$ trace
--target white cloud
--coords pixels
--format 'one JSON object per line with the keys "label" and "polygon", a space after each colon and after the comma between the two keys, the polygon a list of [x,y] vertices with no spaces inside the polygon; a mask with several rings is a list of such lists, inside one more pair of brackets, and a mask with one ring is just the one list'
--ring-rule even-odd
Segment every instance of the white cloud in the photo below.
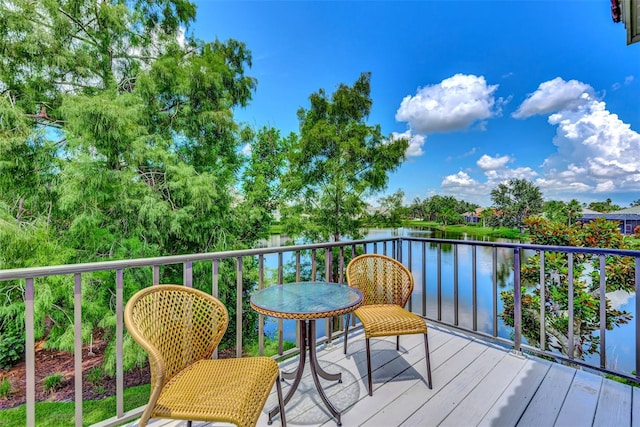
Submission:
{"label": "white cloud", "polygon": [[[547,115],[549,124],[556,127],[556,134],[552,141],[557,151],[546,158],[539,168],[513,166],[517,160],[512,156],[483,154],[478,158],[475,170],[469,169],[444,177],[441,183],[441,190],[446,193],[485,205],[489,204],[488,195],[497,185],[510,179],[519,178],[530,180],[543,191],[544,198],[566,200],[580,196],[610,197],[617,192],[640,192],[640,133],[607,109],[606,103],[596,97],[594,89],[588,84],[574,80],[568,81],[558,78],[540,84],[537,90],[522,103],[513,117],[524,118],[539,114]],[[628,75],[624,84],[631,84],[633,77]]]}
{"label": "white cloud", "polygon": [[613,181],[609,180],[607,181],[598,183],[596,187],[596,192],[601,193],[607,192],[615,190],[615,185]]}
{"label": "white cloud", "polygon": [[448,132],[465,129],[477,122],[484,126],[482,121],[495,116],[494,106],[496,102],[493,95],[499,85],[488,85],[483,76],[457,74],[444,80],[438,84],[419,88],[415,96],[405,96],[396,114],[396,121],[407,122],[414,133],[425,134],[436,132]]}
{"label": "white cloud", "polygon": [[484,171],[499,169],[505,168],[508,163],[512,160],[510,156],[492,157],[485,154],[480,158],[477,162],[478,167]]}
{"label": "white cloud", "polygon": [[534,115],[543,114],[547,114],[558,111],[573,109],[585,104],[593,97],[593,90],[591,86],[575,80],[565,81],[558,76],[556,79],[541,83],[536,91],[528,96],[520,106],[517,111],[511,115],[515,118],[526,118]]}
{"label": "white cloud", "polygon": [[242,148],[240,152],[244,155],[247,156],[251,156],[252,152],[252,147],[250,143],[246,143]]}
{"label": "white cloud", "polygon": [[440,185],[444,188],[450,188],[471,187],[476,186],[480,183],[470,177],[467,173],[461,171],[456,174],[450,175],[445,177]]}
{"label": "white cloud", "polygon": [[[547,122],[558,127],[553,142],[558,151],[545,159],[543,165],[544,180],[537,180],[548,198],[560,196],[564,193],[609,193],[617,191],[640,191],[640,134],[633,130],[616,115],[607,110],[605,103],[592,97],[592,90],[588,89],[581,93],[577,88],[590,88],[587,84],[576,82],[564,84],[557,79],[540,84],[541,88],[555,87],[563,96],[554,100],[555,109],[545,108],[550,114]],[[520,109],[523,115],[533,111],[533,103],[528,106],[524,102]],[[547,93],[546,89],[531,96],[528,100],[535,99],[536,94]],[[575,97],[572,101],[570,93]],[[539,103],[537,108],[542,111]]]}
{"label": "white cloud", "polygon": [[458,173],[446,176],[445,176],[441,182],[441,191],[437,194],[445,194],[452,195],[457,198],[468,202],[475,203],[484,206],[490,205],[489,196],[492,188],[486,183],[482,183],[470,176],[467,172],[459,171]]}
{"label": "white cloud", "polygon": [[424,153],[422,148],[426,140],[426,137],[422,135],[415,135],[409,130],[402,133],[393,132],[391,136],[391,141],[396,140],[402,138],[409,140],[409,145],[406,151],[407,158],[412,157],[418,157],[423,155]]}
{"label": "white cloud", "polygon": [[[546,198],[562,198],[567,195],[609,193],[619,191],[640,191],[640,134],[605,108],[606,104],[595,97],[593,88],[588,84],[575,80],[565,81],[559,77],[540,84],[536,91],[528,96],[512,116],[516,118],[524,118],[539,114],[549,114],[548,122],[557,127],[553,143],[558,149],[542,163],[541,176],[529,168],[509,169],[506,165],[515,159],[506,160],[506,156],[498,157],[482,156],[476,165],[484,172],[489,187],[508,177],[519,177],[533,180],[543,191]],[[627,76],[624,84],[631,84],[634,76]]]}
{"label": "white cloud", "polygon": [[624,83],[616,82],[612,84],[612,88],[614,91],[619,89],[623,87],[623,85],[626,86],[630,85],[634,80],[634,76],[632,75],[628,75],[630,76],[626,76],[623,82]]}

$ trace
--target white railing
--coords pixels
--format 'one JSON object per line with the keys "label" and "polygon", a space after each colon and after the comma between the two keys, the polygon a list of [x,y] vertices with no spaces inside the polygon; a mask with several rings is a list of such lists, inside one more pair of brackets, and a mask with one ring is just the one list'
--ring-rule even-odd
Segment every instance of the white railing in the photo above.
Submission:
{"label": "white railing", "polygon": [[[161,266],[182,265],[184,286],[194,286],[193,263],[211,263],[211,293],[218,297],[220,281],[219,262],[231,259],[235,264],[236,301],[224,301],[225,304],[235,304],[237,316],[229,321],[236,324],[235,348],[238,358],[243,354],[243,333],[242,328],[244,277],[248,276],[243,265],[243,259],[250,257],[257,261],[257,278],[251,289],[259,289],[272,284],[285,282],[285,272],[296,280],[323,280],[345,283],[344,269],[349,259],[361,252],[382,253],[400,260],[408,266],[416,278],[416,287],[408,308],[432,322],[467,331],[512,347],[516,352],[529,351],[637,381],[636,375],[608,368],[606,351],[601,351],[599,363],[592,363],[544,350],[544,320],[541,325],[541,343],[523,343],[520,279],[520,267],[524,251],[534,251],[541,254],[541,271],[544,271],[544,254],[550,252],[569,253],[570,272],[574,253],[587,253],[600,258],[600,298],[604,300],[606,275],[604,260],[607,256],[635,257],[635,274],[636,290],[640,279],[640,251],[543,246],[515,243],[450,240],[407,237],[388,238],[197,254],[9,270],[0,270],[0,281],[18,280],[24,283],[25,315],[26,401],[26,426],[35,426],[35,384],[34,292],[39,283],[53,276],[69,275],[74,277],[74,352],[75,424],[81,427],[83,414],[82,387],[82,295],[84,274],[101,271],[115,272],[116,350],[116,412],[113,417],[100,423],[101,426],[116,425],[139,417],[142,407],[125,413],[124,404],[123,336],[125,332],[123,322],[123,310],[125,303],[123,294],[124,272],[133,269],[152,268],[152,285],[160,283]],[[498,261],[498,250],[513,253],[512,263],[508,267],[512,273],[506,287],[514,290],[514,326],[506,336],[499,334]],[[488,332],[478,327],[478,277],[486,286],[487,280],[491,283],[492,303],[488,315],[492,323]],[[329,342],[344,331],[342,322],[337,322],[337,327],[327,319],[325,327],[326,335],[319,340]],[[477,248],[492,252],[489,269],[478,274]],[[298,348],[283,352],[283,325],[281,319],[278,324],[278,359],[296,353]],[[471,296],[470,312],[460,304],[461,274]],[[600,345],[605,349],[606,325],[605,318],[606,314],[603,304],[600,313]],[[264,348],[264,319],[260,314],[258,324],[258,347],[261,354]],[[640,328],[636,315],[640,310],[637,301],[634,313],[635,331],[635,349],[640,343]],[[447,247],[446,262],[452,264],[450,274],[443,275],[443,247]],[[460,251],[470,252],[470,261],[460,266]],[[274,273],[270,278],[265,272],[265,261],[267,257]],[[569,325],[573,320],[573,298],[569,298]],[[634,354],[636,371],[640,373],[637,349]],[[572,347],[574,338],[570,327],[569,340]],[[292,264],[285,265],[285,254]],[[573,277],[568,287],[572,293]],[[540,314],[543,321],[545,315],[544,308]],[[469,322],[461,322],[462,315]]]}

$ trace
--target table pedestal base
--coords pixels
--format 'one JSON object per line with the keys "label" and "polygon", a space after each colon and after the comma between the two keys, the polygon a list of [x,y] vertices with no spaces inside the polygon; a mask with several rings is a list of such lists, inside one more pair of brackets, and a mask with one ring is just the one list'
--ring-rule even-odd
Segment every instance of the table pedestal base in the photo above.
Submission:
{"label": "table pedestal base", "polygon": [[[307,320],[298,320],[298,324],[301,342],[303,346],[301,349],[299,363],[296,369],[291,372],[282,372],[282,379],[293,380],[292,386],[284,398],[284,406],[288,403],[296,390],[302,377],[306,360],[306,353],[309,352],[309,362],[311,370],[311,375],[313,379],[317,390],[322,400],[329,411],[336,419],[338,426],[341,426],[341,421],[340,414],[327,397],[319,381],[319,376],[327,380],[336,380],[341,383],[341,373],[334,374],[326,372],[319,366],[316,354],[316,347],[315,343],[316,331],[316,326],[315,319],[309,319]],[[269,412],[269,424],[271,424],[273,418],[279,411],[279,407],[277,406]]]}

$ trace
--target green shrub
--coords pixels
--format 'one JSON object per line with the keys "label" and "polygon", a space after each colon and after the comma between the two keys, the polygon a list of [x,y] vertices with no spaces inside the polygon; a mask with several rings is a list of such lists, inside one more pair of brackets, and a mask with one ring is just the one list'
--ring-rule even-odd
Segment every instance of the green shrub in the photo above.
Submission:
{"label": "green shrub", "polygon": [[0,369],[8,369],[16,363],[21,360],[24,352],[24,342],[25,338],[23,332],[14,327],[10,327],[3,329],[0,324],[0,330],[2,338],[0,341]]}
{"label": "green shrub", "polygon": [[104,379],[104,372],[102,368],[96,366],[90,370],[89,371],[87,375],[87,381],[91,384],[95,386],[100,386]]}
{"label": "green shrub", "polygon": [[51,392],[61,388],[63,379],[63,375],[60,373],[53,373],[55,374],[50,374],[45,377],[44,384],[44,389],[49,392]]}
{"label": "green shrub", "polygon": [[8,398],[11,394],[11,384],[8,378],[4,378],[0,383],[0,398]]}

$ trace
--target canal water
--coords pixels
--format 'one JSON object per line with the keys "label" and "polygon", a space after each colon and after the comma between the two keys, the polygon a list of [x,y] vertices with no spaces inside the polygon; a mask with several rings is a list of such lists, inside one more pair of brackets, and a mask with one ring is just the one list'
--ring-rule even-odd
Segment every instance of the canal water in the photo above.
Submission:
{"label": "canal water", "polygon": [[[477,305],[477,326],[479,331],[489,334],[493,331],[493,251],[491,247],[476,246]],[[635,369],[635,319],[628,324],[607,331],[606,340],[607,362],[609,368],[629,373]],[[472,246],[459,245],[457,250],[458,268],[458,321],[460,326],[471,329],[473,324],[472,311]],[[441,244],[442,321],[449,323],[454,322],[454,252],[453,245]],[[364,239],[379,239],[391,237],[412,237],[441,238],[457,240],[479,240],[474,236],[458,233],[446,233],[440,230],[426,229],[401,228],[397,229],[370,229]],[[437,283],[438,265],[437,245],[426,243],[426,314],[428,318],[437,319]],[[422,242],[413,242],[403,241],[403,259],[406,264],[408,257],[408,244],[412,245],[412,262],[410,268],[414,276],[415,284],[412,300],[412,310],[422,314],[423,279],[422,274]],[[497,259],[496,280],[498,287],[498,313],[502,312],[502,302],[499,295],[502,290],[513,290],[513,251],[508,248],[497,248]],[[635,316],[635,295],[620,291],[608,295],[613,308],[630,312]],[[277,256],[265,256],[265,269],[269,278],[266,283],[275,282],[277,266]],[[284,321],[283,334],[285,340],[295,341],[295,321]],[[291,240],[275,234],[264,246],[277,246],[294,244]],[[277,319],[265,318],[265,333],[274,338],[277,330]],[[506,326],[502,320],[498,317],[498,336],[505,338],[512,338],[512,328]],[[320,320],[317,324],[318,337],[325,336],[325,322]],[[289,263],[294,263],[293,254],[284,254],[283,261],[285,266]],[[599,354],[587,356],[592,363],[598,364]],[[509,239],[492,239],[483,237],[484,240],[509,242]],[[383,244],[378,244],[377,253],[383,252]],[[369,254],[374,252],[372,245],[366,249]],[[523,258],[534,254],[525,252]],[[388,244],[387,249],[390,253],[392,244]]]}

